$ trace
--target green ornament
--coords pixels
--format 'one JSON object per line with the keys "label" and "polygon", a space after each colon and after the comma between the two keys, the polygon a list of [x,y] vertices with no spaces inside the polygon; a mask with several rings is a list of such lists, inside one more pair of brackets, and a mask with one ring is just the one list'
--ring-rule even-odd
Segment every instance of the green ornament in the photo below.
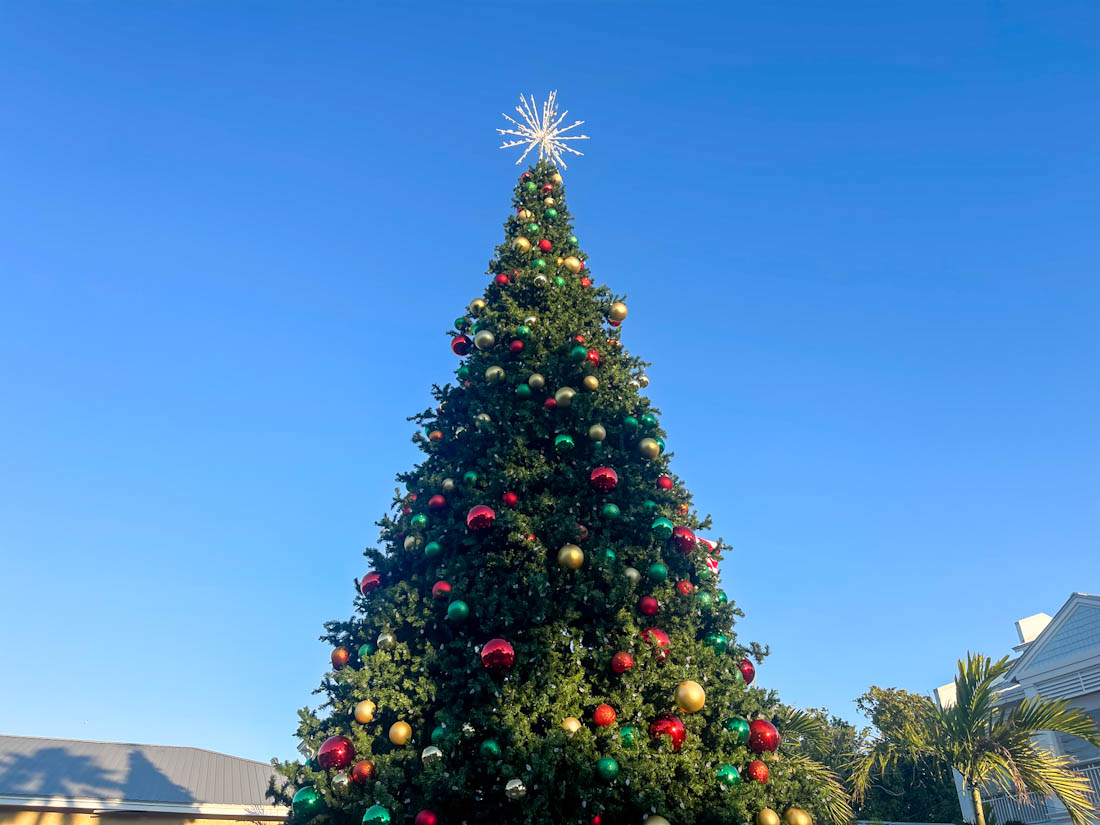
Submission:
{"label": "green ornament", "polygon": [[713,603],[713,599],[710,593],[703,591],[699,591],[696,596],[699,605],[704,608],[710,608]]}
{"label": "green ornament", "polygon": [[726,593],[722,590],[718,590],[715,595],[715,599],[718,604],[723,605],[728,602],[728,597]]}
{"label": "green ornament", "polygon": [[292,807],[294,815],[300,818],[312,818],[322,811],[325,806],[322,798],[313,786],[306,786],[299,789],[293,796]]}
{"label": "green ornament", "polygon": [[496,739],[487,739],[480,744],[479,751],[480,755],[485,758],[494,759],[501,756],[502,750]]}
{"label": "green ornament", "polygon": [[464,483],[470,485],[474,484],[478,481],[479,477],[478,472],[470,470],[464,473],[463,478]]}
{"label": "green ornament", "polygon": [[544,259],[539,258],[534,261],[534,266],[538,269],[545,269],[546,263]]}
{"label": "green ornament", "polygon": [[[739,717],[733,717],[725,722],[726,730],[735,735],[735,744],[739,745],[743,745],[748,742],[750,731],[750,726],[746,719]],[[736,671],[740,676],[740,670]]]}
{"label": "green ornament", "polygon": [[610,549],[606,549],[604,555],[605,559],[609,564],[615,562],[617,557],[615,551],[609,548]]}
{"label": "green ornament", "polygon": [[651,530],[656,538],[660,541],[666,541],[671,537],[674,527],[671,521],[663,517],[658,517],[651,525]]}
{"label": "green ornament", "polygon": [[316,757],[314,757],[307,761],[307,767],[312,771],[316,772],[320,770],[320,765]]}
{"label": "green ornament", "polygon": [[622,423],[624,427],[629,430],[634,430],[638,428],[639,424],[638,419],[633,416],[625,416]]}
{"label": "green ornament", "polygon": [[701,580],[709,580],[714,577],[714,572],[709,568],[704,566],[696,572],[698,576]]}
{"label": "green ornament", "polygon": [[442,549],[440,544],[435,541],[429,541],[424,548],[424,553],[427,558],[433,558],[441,554]]}
{"label": "green ornament", "polygon": [[447,730],[443,725],[434,727],[430,736],[430,740],[433,745],[438,745],[446,738]]}
{"label": "green ornament", "polygon": [[572,235],[568,238],[569,245],[576,247],[580,244],[576,236]]}
{"label": "green ornament", "polygon": [[642,426],[648,429],[656,428],[657,420],[655,416],[650,413],[646,413],[639,419]]}
{"label": "green ornament", "polygon": [[656,582],[662,582],[667,580],[668,576],[668,568],[663,564],[658,562],[651,565],[647,572],[649,579]]}
{"label": "green ornament", "polygon": [[655,501],[647,499],[648,500],[643,501],[643,508],[648,512],[654,511],[657,505]]}
{"label": "green ornament", "polygon": [[533,222],[527,225],[527,230],[533,234],[539,230],[539,224]]}
{"label": "green ornament", "polygon": [[516,333],[519,338],[525,339],[529,338],[531,334],[531,330],[529,326],[525,325],[522,325],[517,328]]}
{"label": "green ornament", "polygon": [[372,655],[376,652],[376,647],[374,643],[370,642],[366,642],[359,647],[358,654],[361,661]]}
{"label": "green ornament", "polygon": [[725,653],[728,647],[728,640],[726,636],[720,633],[712,633],[706,637],[706,644],[712,648],[717,654],[721,654]]}
{"label": "green ornament", "polygon": [[469,328],[471,323],[469,319],[465,317],[459,317],[455,319],[454,324],[455,328],[459,330],[465,330]]}
{"label": "green ornament", "polygon": [[391,816],[389,812],[385,807],[376,804],[367,809],[363,816],[362,822],[366,825],[388,825],[391,820]]}
{"label": "green ornament", "polygon": [[559,434],[555,439],[554,444],[555,450],[559,453],[566,453],[572,450],[575,446],[573,438],[567,434]]}
{"label": "green ornament", "polygon": [[611,757],[603,757],[597,763],[597,770],[602,779],[608,781],[612,781],[618,776],[620,768],[616,760]]}
{"label": "green ornament", "polygon": [[582,345],[577,345],[572,348],[570,352],[570,357],[572,360],[580,362],[585,360],[587,356],[587,349]]}
{"label": "green ornament", "polygon": [[422,529],[427,526],[428,520],[426,515],[422,514],[415,514],[410,521],[410,524],[413,529]]}
{"label": "green ornament", "polygon": [[517,385],[515,392],[517,396],[523,399],[531,398],[533,392],[529,385],[525,383]]}
{"label": "green ornament", "polygon": [[622,515],[619,507],[611,502],[602,506],[601,513],[602,517],[609,520],[617,520]]}
{"label": "green ornament", "polygon": [[653,440],[657,442],[659,448],[659,452],[663,454],[665,450],[665,443],[662,438],[655,436]]}
{"label": "green ornament", "polygon": [[733,765],[727,764],[723,764],[717,771],[717,780],[720,786],[727,789],[737,787],[740,783],[740,776],[738,770]]}
{"label": "green ornament", "polygon": [[469,607],[466,602],[459,600],[454,600],[448,605],[447,612],[447,616],[448,620],[458,623],[465,621],[469,617],[470,611]]}
{"label": "green ornament", "polygon": [[561,287],[565,286],[566,282],[565,278],[559,275],[555,277],[554,282],[556,286]]}
{"label": "green ornament", "polygon": [[638,736],[636,727],[627,725],[623,727],[620,732],[621,743],[624,748],[633,748],[637,741]]}
{"label": "green ornament", "polygon": [[456,373],[457,378],[462,381],[465,381],[469,379],[470,371],[467,366],[463,365],[464,366],[459,367]]}
{"label": "green ornament", "polygon": [[534,192],[537,188],[536,184],[532,181],[527,181],[524,185],[525,190],[529,192]]}
{"label": "green ornament", "polygon": [[548,219],[552,220],[557,218],[558,214],[557,210],[553,208],[548,208],[545,213]]}

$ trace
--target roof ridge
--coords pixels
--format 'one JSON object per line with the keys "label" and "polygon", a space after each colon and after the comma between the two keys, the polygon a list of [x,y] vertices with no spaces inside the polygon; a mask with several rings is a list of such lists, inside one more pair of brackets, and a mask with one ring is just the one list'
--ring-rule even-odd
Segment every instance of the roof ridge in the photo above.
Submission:
{"label": "roof ridge", "polygon": [[48,742],[71,742],[96,745],[111,745],[137,747],[166,748],[177,750],[186,750],[197,751],[243,762],[247,762],[271,769],[272,765],[267,762],[236,756],[222,752],[194,746],[184,745],[166,745],[147,743],[98,740],[89,740],[55,737],[33,736],[0,733],[0,738],[24,739]]}

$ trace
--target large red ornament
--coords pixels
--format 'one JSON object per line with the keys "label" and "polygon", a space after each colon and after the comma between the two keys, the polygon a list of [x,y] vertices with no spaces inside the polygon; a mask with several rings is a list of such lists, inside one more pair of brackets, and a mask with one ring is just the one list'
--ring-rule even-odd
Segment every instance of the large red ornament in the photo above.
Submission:
{"label": "large red ornament", "polygon": [[655,627],[649,627],[640,634],[643,641],[653,649],[654,654],[658,661],[664,661],[668,658],[670,645],[670,640],[667,634],[659,628]]}
{"label": "large red ornament", "polygon": [[503,639],[498,638],[489,640],[483,647],[480,655],[483,665],[490,670],[498,672],[505,672],[511,669],[515,660],[515,653],[511,644]]}
{"label": "large red ornament", "polygon": [[360,584],[360,591],[364,596],[381,586],[382,581],[380,573],[374,572],[370,572],[364,576]]}
{"label": "large red ornament", "polygon": [[495,276],[494,279],[495,284],[499,286],[504,286],[509,283],[509,279],[508,275],[504,273],[500,273]]}
{"label": "large red ornament", "polygon": [[414,821],[414,825],[438,825],[439,821],[438,815],[433,811],[427,809],[423,809],[416,814]]}
{"label": "large red ornament", "polygon": [[552,397],[544,399],[543,405],[545,408],[552,409],[556,408],[557,404],[556,399]]}
{"label": "large red ornament", "polygon": [[767,766],[760,760],[754,760],[749,762],[745,769],[744,774],[749,780],[758,782],[763,784],[767,782],[769,777],[769,771]]}
{"label": "large red ornament", "polygon": [[552,248],[551,242],[547,239],[541,239],[538,245],[540,250],[544,252],[549,252]]}
{"label": "large red ornament", "polygon": [[742,675],[746,685],[751,684],[755,676],[755,669],[751,661],[744,659],[737,665]]}
{"label": "large red ornament", "polygon": [[682,720],[674,714],[659,715],[651,724],[649,730],[651,738],[658,741],[667,736],[674,752],[679,752],[686,737],[686,731]]}
{"label": "large red ornament", "polygon": [[659,489],[666,490],[671,490],[673,486],[673,482],[671,478],[667,476],[663,475],[657,479],[657,485]]}
{"label": "large red ornament", "polygon": [[440,494],[436,494],[431,496],[428,502],[428,506],[430,510],[440,510],[446,507],[446,500],[444,496]]}
{"label": "large red ornament", "polygon": [[450,583],[444,580],[440,580],[433,585],[432,592],[433,599],[440,600],[450,596],[452,589]]}
{"label": "large red ornament", "polygon": [[593,718],[596,725],[602,727],[606,727],[612,725],[616,719],[616,713],[613,707],[607,704],[601,704],[595,709]]}
{"label": "large red ornament", "polygon": [[516,354],[522,352],[524,348],[524,344],[522,340],[516,339],[511,341],[509,345],[509,349],[511,353]]}
{"label": "large red ornament", "polygon": [[591,279],[587,277],[582,277],[580,280],[580,285],[583,287],[590,287],[592,283]]}
{"label": "large red ornament", "polygon": [[599,492],[604,493],[609,492],[617,486],[619,480],[616,471],[610,467],[598,466],[591,471],[590,476],[590,484],[593,489]]}
{"label": "large red ornament", "polygon": [[355,763],[350,773],[350,778],[353,783],[362,783],[367,781],[375,776],[375,765],[370,759],[365,759]]}
{"label": "large red ornament", "polygon": [[339,670],[346,666],[350,658],[350,651],[345,647],[336,647],[332,652],[330,658],[334,669]]}
{"label": "large red ornament", "polygon": [[638,611],[645,616],[655,616],[659,611],[659,602],[654,596],[644,596],[639,599],[638,606]]}
{"label": "large red ornament", "polygon": [[690,554],[695,548],[696,539],[692,530],[685,526],[678,526],[673,529],[672,538],[675,545],[683,554]]}
{"label": "large red ornament", "polygon": [[586,541],[589,537],[589,531],[586,525],[578,524],[577,527],[577,541]]}
{"label": "large red ornament", "polygon": [[634,662],[633,657],[628,652],[620,651],[613,655],[611,662],[611,668],[616,674],[621,674],[634,667]]}
{"label": "large red ornament", "polygon": [[517,506],[519,499],[518,495],[514,492],[508,491],[502,495],[502,501],[506,506],[511,507]]}
{"label": "large red ornament", "polygon": [[682,580],[677,582],[676,586],[679,593],[683,595],[691,595],[695,590],[695,585],[688,580]]}
{"label": "large red ornament", "polygon": [[540,191],[544,194],[550,194],[553,190],[553,184],[547,183],[542,186]]}
{"label": "large red ornament", "polygon": [[350,740],[342,736],[332,736],[325,740],[319,749],[317,755],[317,759],[321,768],[327,770],[338,770],[349,766],[355,757],[355,749]]}
{"label": "large red ornament", "polygon": [[590,349],[586,356],[586,360],[590,362],[595,366],[599,366],[601,362],[601,358],[598,352],[594,349]]}
{"label": "large red ornament", "polygon": [[469,353],[473,344],[472,339],[465,335],[459,335],[452,338],[451,348],[454,353],[459,356],[465,356]]}
{"label": "large red ornament", "polygon": [[773,752],[778,748],[781,737],[774,725],[769,721],[762,719],[756,719],[749,724],[749,735],[748,746],[754,753]]}
{"label": "large red ornament", "polygon": [[486,505],[476,505],[469,510],[466,521],[468,527],[473,530],[484,530],[490,528],[493,524],[496,518],[495,513],[491,508]]}

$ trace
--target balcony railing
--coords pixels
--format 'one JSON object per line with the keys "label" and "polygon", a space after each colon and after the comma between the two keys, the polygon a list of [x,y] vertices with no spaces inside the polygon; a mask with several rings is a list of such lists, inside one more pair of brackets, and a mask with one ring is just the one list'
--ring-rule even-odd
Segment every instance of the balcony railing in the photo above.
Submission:
{"label": "balcony railing", "polygon": [[[990,807],[997,823],[1004,823],[1010,821],[1017,821],[1032,825],[1049,822],[1051,818],[1046,798],[1029,792],[1026,803],[1020,804],[1015,796],[998,793],[983,798]],[[1090,784],[1088,795],[1095,806],[1100,810],[1100,761],[1092,761],[1075,766],[1075,770],[1086,777]]]}

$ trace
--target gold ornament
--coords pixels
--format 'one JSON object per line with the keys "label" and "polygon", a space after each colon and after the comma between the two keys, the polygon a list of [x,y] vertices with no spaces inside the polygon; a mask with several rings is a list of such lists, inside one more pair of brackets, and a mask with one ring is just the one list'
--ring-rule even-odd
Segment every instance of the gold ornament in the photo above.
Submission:
{"label": "gold ornament", "polygon": [[475,298],[469,305],[468,309],[472,315],[479,315],[487,306],[487,302],[482,298]]}
{"label": "gold ornament", "polygon": [[453,478],[444,478],[441,484],[442,491],[448,493],[454,491],[456,484]]}
{"label": "gold ornament", "polygon": [[385,631],[380,633],[376,641],[377,647],[381,650],[392,650],[396,645],[397,641],[395,635],[389,631]]}
{"label": "gold ornament", "polygon": [[618,321],[620,322],[626,318],[628,313],[627,306],[621,302],[615,302],[609,307],[608,317],[613,321]]}
{"label": "gold ornament", "polygon": [[491,383],[502,380],[506,374],[501,366],[491,366],[485,372],[485,380]]}
{"label": "gold ornament", "polygon": [[513,248],[520,252],[525,253],[531,250],[531,241],[525,237],[518,237],[513,242]]}
{"label": "gold ornament", "polygon": [[564,260],[561,256],[556,259],[556,263],[561,266]]}
{"label": "gold ornament", "polygon": [[563,183],[563,179],[560,173],[555,172],[550,179],[554,184],[559,186]]}
{"label": "gold ornament", "polygon": [[582,383],[585,389],[589,391],[593,391],[597,389],[599,385],[598,379],[592,375],[586,375],[583,380]]}
{"label": "gold ornament", "polygon": [[624,570],[624,574],[631,582],[633,584],[637,585],[641,579],[641,573],[636,568],[628,566]]}
{"label": "gold ornament", "polygon": [[521,220],[530,221],[533,215],[530,211],[531,210],[523,209],[519,211],[518,216]]}
{"label": "gold ornament", "polygon": [[388,736],[392,744],[402,746],[408,743],[411,738],[412,732],[410,725],[403,721],[394,722],[389,729]]}
{"label": "gold ornament", "polygon": [[651,459],[655,459],[660,453],[660,447],[654,438],[645,437],[639,443],[639,451],[644,458]]}
{"label": "gold ornament", "polygon": [[785,812],[783,816],[783,821],[788,825],[813,825],[813,820],[809,813],[797,807],[790,807]]}
{"label": "gold ornament", "polygon": [[569,256],[564,259],[563,263],[567,270],[574,274],[579,273],[581,269],[581,261],[574,256]]}
{"label": "gold ornament", "polygon": [[563,729],[570,734],[576,733],[582,726],[582,722],[576,717],[571,716],[563,718],[561,725]]}
{"label": "gold ornament", "polygon": [[588,431],[588,437],[591,441],[598,442],[602,442],[607,437],[606,429],[600,424],[593,424]]}
{"label": "gold ornament", "polygon": [[369,700],[363,700],[357,704],[354,710],[354,717],[356,721],[362,724],[366,724],[372,722],[374,718],[374,714],[376,707],[375,703]]}
{"label": "gold ornament", "polygon": [[489,349],[495,345],[495,334],[489,330],[479,330],[475,335],[473,340],[475,347],[479,350],[485,350]]}
{"label": "gold ornament", "polygon": [[649,815],[643,822],[643,825],[670,825],[669,821],[665,818],[659,815]]}
{"label": "gold ornament", "polygon": [[528,380],[528,385],[533,389],[542,389],[545,385],[545,379],[540,373],[533,373]]}
{"label": "gold ornament", "polygon": [[[699,684],[690,680],[680,682],[675,691],[675,699],[678,706],[687,713],[695,713],[703,708],[705,701],[705,692]],[[788,825],[796,825],[794,822]]]}
{"label": "gold ornament", "polygon": [[544,198],[543,203],[547,206],[553,206],[555,203],[554,197],[549,197]]}
{"label": "gold ornament", "polygon": [[555,396],[555,400],[558,407],[567,407],[571,406],[576,391],[569,387],[564,387],[556,391]]}
{"label": "gold ornament", "polygon": [[404,538],[403,546],[406,551],[414,551],[418,549],[420,545],[420,537],[411,535]]}
{"label": "gold ornament", "polygon": [[773,810],[769,808],[764,808],[756,814],[754,819],[755,825],[780,825],[781,821],[779,815]]}
{"label": "gold ornament", "polygon": [[557,557],[558,564],[563,567],[572,570],[577,570],[584,564],[584,554],[582,549],[578,546],[574,544],[565,544],[559,551]]}

